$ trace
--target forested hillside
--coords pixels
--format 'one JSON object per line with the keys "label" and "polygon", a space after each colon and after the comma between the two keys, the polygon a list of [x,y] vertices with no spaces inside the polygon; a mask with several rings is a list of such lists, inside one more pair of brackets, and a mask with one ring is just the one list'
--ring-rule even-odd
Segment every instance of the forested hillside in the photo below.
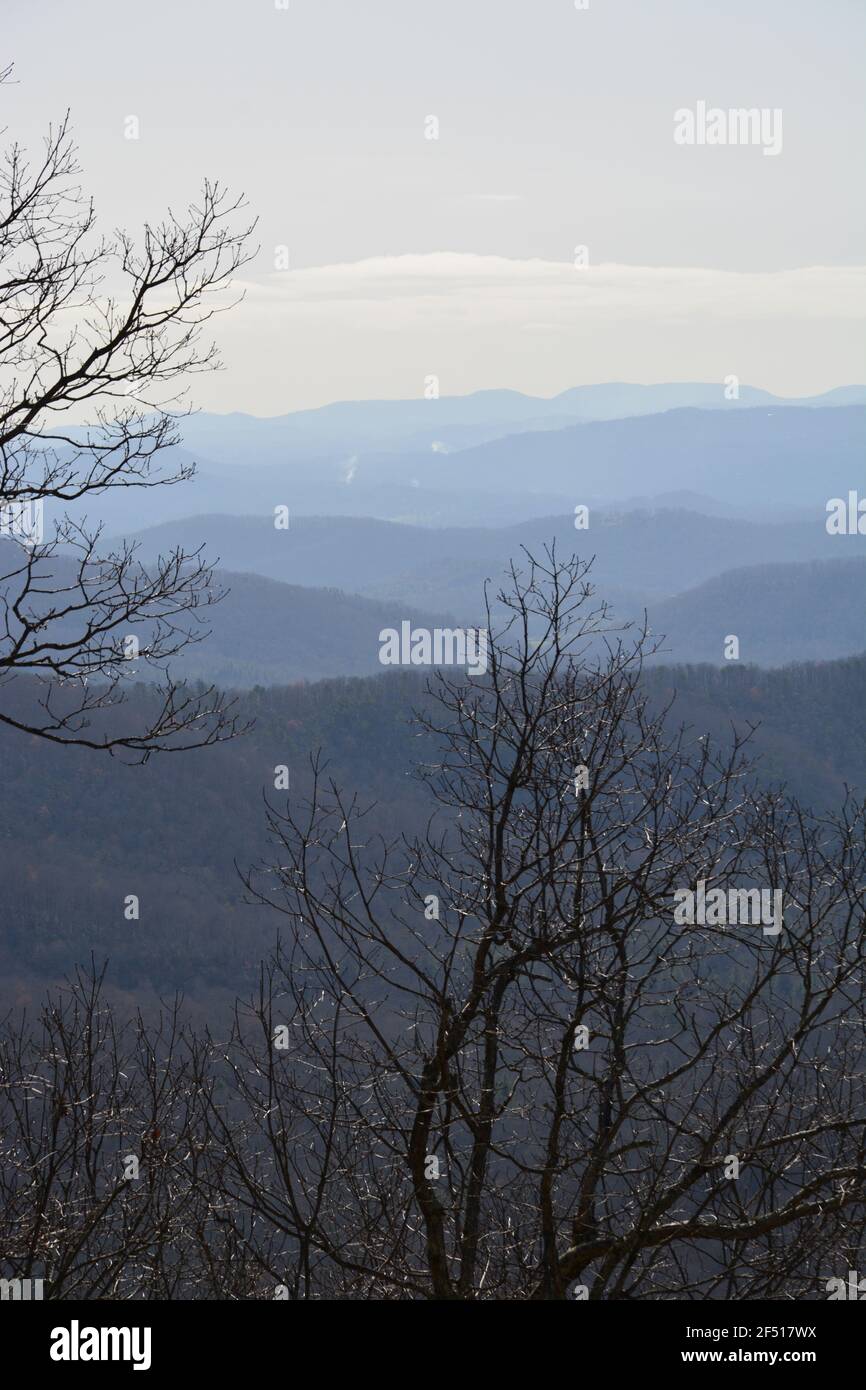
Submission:
{"label": "forested hillside", "polygon": [[[5,908],[0,953],[0,972],[19,1000],[37,997],[39,982],[64,976],[75,960],[110,957],[113,984],[142,996],[183,987],[200,999],[248,984],[278,925],[261,910],[246,905],[234,865],[245,867],[267,853],[263,792],[278,806],[287,794],[274,789],[274,768],[288,766],[292,800],[302,797],[310,782],[309,755],[321,748],[336,782],[374,806],[368,815],[370,838],[420,832],[432,807],[412,769],[434,753],[430,741],[411,724],[411,711],[424,705],[425,679],[413,673],[399,672],[363,679],[344,679],[244,692],[240,710],[256,722],[248,734],[222,746],[129,767],[73,748],[66,750],[61,772],[51,745],[0,729],[0,866]],[[725,742],[734,725],[761,724],[752,741],[761,778],[785,782],[805,801],[830,806],[842,799],[845,782],[866,787],[866,747],[849,732],[866,696],[866,656],[822,664],[807,664],[770,672],[744,666],[651,669],[644,677],[648,691],[658,702],[677,696],[671,718]],[[140,920],[124,919],[124,899],[132,893],[140,897]],[[140,688],[129,698],[144,705],[154,697]]]}

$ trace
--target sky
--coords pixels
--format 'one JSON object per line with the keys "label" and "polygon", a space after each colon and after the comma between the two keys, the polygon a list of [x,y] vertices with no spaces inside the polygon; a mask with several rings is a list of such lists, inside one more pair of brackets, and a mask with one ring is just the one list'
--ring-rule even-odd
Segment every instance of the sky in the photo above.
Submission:
{"label": "sky", "polygon": [[[792,396],[866,380],[864,359],[866,7],[860,0],[589,0],[417,0],[262,0],[76,0],[3,0],[0,63],[15,62],[15,84],[0,88],[3,136],[37,148],[49,122],[70,109],[85,179],[104,228],[131,231],[189,204],[206,175],[245,195],[257,222],[257,257],[242,273],[245,300],[215,324],[225,371],[194,381],[193,400],[205,409],[274,415],[335,400],[419,396],[433,375],[443,395],[504,386],[542,395],[598,381],[739,381]],[[767,154],[765,144],[677,144],[675,114],[699,105],[780,112],[781,149]],[[138,139],[126,139],[129,116],[138,118]]]}

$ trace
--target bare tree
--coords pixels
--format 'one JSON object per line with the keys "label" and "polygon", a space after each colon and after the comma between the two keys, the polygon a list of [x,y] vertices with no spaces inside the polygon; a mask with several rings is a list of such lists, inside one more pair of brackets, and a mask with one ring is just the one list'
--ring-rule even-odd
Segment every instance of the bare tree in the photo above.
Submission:
{"label": "bare tree", "polygon": [[121,999],[112,1003],[105,992],[106,967],[91,963],[49,994],[37,1018],[11,1014],[0,1022],[0,1278],[12,1281],[41,1278],[46,1299],[228,1299],[271,1296],[283,1276],[270,1273],[243,1237],[237,1204],[229,1205],[229,1157],[211,1117],[239,1107],[231,1091],[224,1049],[183,1021],[179,997],[145,1018]]}
{"label": "bare tree", "polygon": [[182,1232],[190,1210],[190,1187],[185,1171],[197,1094],[175,1007],[149,1030],[141,1019],[121,1024],[103,998],[103,970],[79,971],[68,987],[50,994],[34,1029],[26,1019],[7,1024],[0,1040],[0,1109],[3,1119],[0,1172],[4,1273],[9,1277],[47,1279],[52,1298],[167,1296],[187,1275]]}
{"label": "bare tree", "polygon": [[[41,155],[31,162],[17,142],[6,150],[0,174],[0,536],[0,650],[0,684],[28,674],[39,682],[30,713],[0,711],[0,721],[47,739],[111,751],[123,749],[141,761],[152,752],[197,746],[229,737],[237,730],[232,708],[213,690],[191,692],[171,678],[169,662],[184,646],[202,636],[201,610],[220,597],[201,554],[177,550],[147,568],[137,560],[137,545],[122,543],[100,554],[101,527],[70,517],[68,506],[116,489],[182,484],[195,470],[171,452],[179,440],[177,421],[186,412],[184,380],[219,365],[214,346],[202,343],[202,329],[214,313],[229,306],[232,276],[245,261],[252,227],[239,217],[243,206],[216,183],[205,182],[200,198],[182,218],[170,212],[159,225],[145,225],[140,247],[125,233],[99,237],[92,202],[83,194],[67,117],[49,131]],[[144,727],[118,713],[131,654],[160,677],[162,698]]]}
{"label": "bare tree", "polygon": [[[819,1298],[862,1259],[864,1247],[864,805],[821,816],[755,784],[740,736],[721,750],[649,704],[640,678],[646,635],[615,633],[581,563],[550,558],[513,574],[484,677],[435,680],[419,717],[438,756],[422,769],[435,805],[425,836],[385,845],[372,836],[357,798],[343,796],[314,757],[314,789],[298,808],[269,808],[280,857],[245,878],[253,900],[279,912],[285,936],[262,970],[259,988],[212,1037],[182,1025],[176,1003],[154,1021],[122,1020],[105,1005],[99,971],[84,972],[49,1000],[37,1029],[11,1018],[0,1030],[0,1235],[5,1277],[45,1276],[48,1297],[528,1300]],[[737,916],[680,910],[702,889],[706,902],[737,904]]]}
{"label": "bare tree", "polygon": [[[721,751],[648,704],[640,679],[646,634],[614,635],[581,564],[550,557],[518,573],[500,599],[508,618],[490,640],[489,672],[472,680],[438,678],[422,722],[443,752],[424,773],[439,809],[422,841],[376,845],[365,830],[363,808],[328,781],[320,765],[308,804],[268,812],[279,860],[245,879],[253,899],[282,913],[286,936],[263,979],[260,998],[238,1018],[230,1054],[247,1118],[243,1139],[220,1129],[246,1240],[260,1238],[265,1261],[276,1230],[290,1244],[295,1295],[477,1299],[820,1297],[860,1239],[864,1210],[864,806],[848,804],[836,815],[813,815],[782,794],[755,788],[741,737]],[[745,920],[676,920],[676,904],[721,889],[711,900],[737,904]],[[764,890],[784,915],[747,917]]]}

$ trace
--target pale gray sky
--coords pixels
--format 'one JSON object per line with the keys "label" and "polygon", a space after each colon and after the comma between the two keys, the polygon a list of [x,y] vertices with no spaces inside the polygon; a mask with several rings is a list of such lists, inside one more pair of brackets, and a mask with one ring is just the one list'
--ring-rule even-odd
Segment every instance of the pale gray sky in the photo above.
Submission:
{"label": "pale gray sky", "polygon": [[[569,0],[294,0],[282,11],[270,0],[77,0],[4,0],[1,62],[15,60],[17,84],[0,91],[0,116],[9,134],[36,143],[49,119],[71,107],[86,178],[106,227],[138,225],[188,200],[206,174],[245,192],[260,221],[261,255],[247,272],[248,298],[218,329],[228,370],[217,380],[196,382],[195,399],[208,408],[271,414],[341,398],[419,395],[431,373],[448,395],[501,385],[547,394],[587,381],[739,378],[785,394],[811,393],[864,378],[864,123],[866,6],[855,0],[591,0],[584,12]],[[707,106],[781,108],[784,146],[775,158],[755,146],[679,146],[673,140],[674,110]],[[274,270],[275,247],[289,247],[290,270]],[[140,139],[124,139],[124,119],[139,118]],[[438,118],[439,140],[425,140],[425,119]],[[574,266],[577,245],[587,247],[589,266]]]}

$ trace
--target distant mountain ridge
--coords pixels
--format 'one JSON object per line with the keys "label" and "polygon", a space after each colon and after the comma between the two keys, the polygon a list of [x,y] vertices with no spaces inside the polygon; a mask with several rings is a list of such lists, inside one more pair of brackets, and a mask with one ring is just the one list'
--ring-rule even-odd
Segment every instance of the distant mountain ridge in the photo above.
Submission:
{"label": "distant mountain ridge", "polygon": [[313,453],[323,458],[352,452],[429,450],[437,441],[454,450],[524,430],[559,429],[570,423],[609,420],[648,415],[683,408],[734,410],[759,406],[788,407],[831,407],[866,404],[866,385],[844,386],[816,395],[788,399],[744,383],[732,400],[725,382],[652,384],[608,383],[571,387],[549,398],[508,390],[483,390],[463,396],[441,396],[435,399],[344,401],[274,417],[262,418],[240,413],[194,415],[183,424],[184,444],[218,462],[234,462],[239,449],[254,448],[261,462],[278,453],[281,459]]}
{"label": "distant mountain ridge", "polygon": [[[198,609],[187,623],[200,639],[182,651],[173,664],[174,674],[238,688],[372,674],[382,669],[379,657],[379,633],[407,621],[416,629],[486,625],[478,576],[451,572],[456,561],[451,558],[439,589],[407,580],[386,585],[390,592],[370,598],[335,587],[302,585],[256,574],[234,572],[224,564],[214,574],[214,588],[228,591],[221,602]],[[866,586],[866,542],[857,552],[817,560],[753,564],[727,570],[697,582],[667,599],[610,580],[622,571],[617,557],[630,549],[641,562],[637,533],[628,528],[619,534],[614,553],[594,573],[598,597],[610,601],[614,620],[642,624],[646,612],[657,651],[650,662],[705,663],[715,666],[750,663],[763,669],[800,661],[840,659],[866,649],[862,596]],[[69,561],[59,556],[50,563],[55,582],[70,582],[74,572]],[[677,565],[668,531],[656,536],[656,551]],[[724,657],[725,641],[733,633],[740,643],[739,662],[730,664]],[[321,548],[321,534],[312,526],[306,539],[308,555]],[[367,558],[373,560],[383,524],[370,523],[374,541]],[[491,562],[492,595],[502,576],[502,567]],[[149,640],[146,625],[136,628],[143,649]],[[153,680],[152,669],[142,664],[137,677]],[[55,622],[53,639],[66,635],[64,624]],[[493,624],[502,617],[493,603]],[[706,538],[698,536],[696,545],[706,547]]]}
{"label": "distant mountain ridge", "polygon": [[658,661],[735,665],[724,657],[725,639],[732,634],[739,642],[739,661],[763,668],[782,666],[794,661],[815,662],[836,659],[866,651],[866,618],[863,601],[866,596],[866,556],[774,565],[763,564],[728,571],[651,608],[650,615],[653,631],[665,635]]}
{"label": "distant mountain ridge", "polygon": [[761,523],[676,510],[652,512],[591,512],[588,531],[575,530],[573,516],[546,517],[503,528],[419,528],[371,519],[336,517],[295,517],[287,531],[276,531],[270,516],[199,516],[132,534],[144,562],[179,545],[189,551],[204,543],[210,560],[228,570],[255,573],[290,584],[338,588],[381,600],[397,599],[419,609],[452,612],[466,621],[478,613],[485,577],[497,583],[511,560],[522,561],[522,547],[540,556],[545,545],[555,541],[560,556],[595,557],[592,579],[602,594],[629,590],[641,601],[667,599],[729,570],[762,563],[775,564],[866,555],[866,536],[829,536],[822,511],[809,522]]}
{"label": "distant mountain ridge", "polygon": [[[866,629],[862,599],[866,591],[866,556],[856,558],[755,566],[728,571],[669,600],[647,606],[651,631],[661,643],[650,664],[699,663],[720,667],[751,665],[764,670],[794,663],[838,660],[866,651]],[[178,667],[187,674],[229,687],[288,684],[295,681],[374,674],[380,670],[378,632],[408,619],[414,627],[457,626],[459,621],[441,609],[424,612],[393,599],[377,602],[333,590],[301,588],[249,575],[218,572],[217,579],[230,589],[227,598],[204,613],[210,635],[186,653]],[[605,588],[617,616],[641,624],[644,610],[639,595]],[[732,633],[739,641],[739,658],[733,662],[724,658],[725,639]]]}
{"label": "distant mountain ridge", "polygon": [[[243,688],[373,674],[385,668],[379,663],[379,633],[408,619],[414,628],[454,627],[457,623],[447,612],[427,613],[396,598],[382,601],[328,587],[296,586],[258,575],[234,573],[222,569],[214,571],[212,591],[224,596],[177,617],[177,627],[193,638],[171,662],[175,677],[200,679],[226,687]],[[74,586],[78,570],[71,559],[60,553],[35,568],[33,592],[24,606],[29,618],[52,609],[51,589]],[[75,614],[51,619],[41,633],[42,640],[67,640],[81,631],[81,621]],[[0,538],[0,576],[12,572],[20,561],[10,542]],[[156,670],[143,661],[131,665],[128,673],[149,681],[157,680]],[[148,647],[150,624],[130,624],[128,631],[138,637],[142,651]],[[13,581],[9,587],[16,596],[20,586]],[[0,581],[0,604],[7,585]]]}
{"label": "distant mountain ridge", "polygon": [[643,416],[575,423],[564,416],[452,452],[419,447],[364,449],[357,434],[340,454],[292,450],[276,439],[272,446],[257,426],[203,441],[221,457],[189,444],[164,460],[171,467],[198,461],[197,477],[179,487],[116,490],[89,497],[72,511],[104,521],[111,531],[130,530],[204,512],[230,512],[249,515],[286,504],[294,515],[362,516],[426,526],[497,527],[574,508],[579,503],[600,507],[631,506],[637,497],[653,508],[665,494],[703,497],[702,509],[776,521],[812,513],[860,482],[866,438],[866,407],[841,403],[831,406],[719,409],[695,405]]}
{"label": "distant mountain ridge", "polygon": [[[439,489],[458,490],[461,483],[477,489],[526,491],[528,479],[539,490],[571,494],[576,505],[589,495],[606,497],[608,506],[645,491],[651,479],[653,492],[688,490],[704,493],[724,502],[765,508],[816,507],[862,483],[864,446],[866,442],[866,410],[861,406],[844,405],[830,408],[747,409],[733,412],[695,408],[681,409],[654,415],[572,425],[552,432],[513,434],[454,455],[437,456],[414,471],[422,487],[433,480]],[[378,477],[394,477],[394,465],[379,455]]]}
{"label": "distant mountain ridge", "polygon": [[[645,611],[661,649],[652,661],[724,664],[724,640],[732,633],[740,642],[740,661],[767,668],[798,661],[839,659],[866,649],[862,596],[866,590],[866,536],[833,537],[800,523],[769,527],[678,512],[599,516],[591,535],[575,532],[568,518],[529,523],[497,532],[469,532],[470,547],[457,550],[455,535],[357,519],[301,519],[290,532],[276,532],[269,518],[203,517],[141,534],[137,556],[144,565],[177,547],[189,553],[204,541],[215,568],[214,587],[230,591],[220,603],[200,608],[186,620],[199,639],[174,661],[175,673],[237,688],[371,674],[379,670],[379,633],[404,621],[423,629],[484,625],[483,584],[489,578],[494,624],[500,615],[494,599],[506,567],[555,543],[559,557],[594,558],[591,575],[598,597],[610,602],[615,619],[641,623]],[[54,585],[74,582],[73,561],[58,553],[46,566]],[[0,539],[0,570],[11,573],[20,562],[20,549]],[[54,619],[53,640],[69,637],[69,624]],[[32,613],[51,606],[45,593],[29,602]],[[147,646],[148,628],[136,630],[143,648]],[[497,550],[480,549],[493,536]],[[152,680],[143,664],[139,675]]]}

